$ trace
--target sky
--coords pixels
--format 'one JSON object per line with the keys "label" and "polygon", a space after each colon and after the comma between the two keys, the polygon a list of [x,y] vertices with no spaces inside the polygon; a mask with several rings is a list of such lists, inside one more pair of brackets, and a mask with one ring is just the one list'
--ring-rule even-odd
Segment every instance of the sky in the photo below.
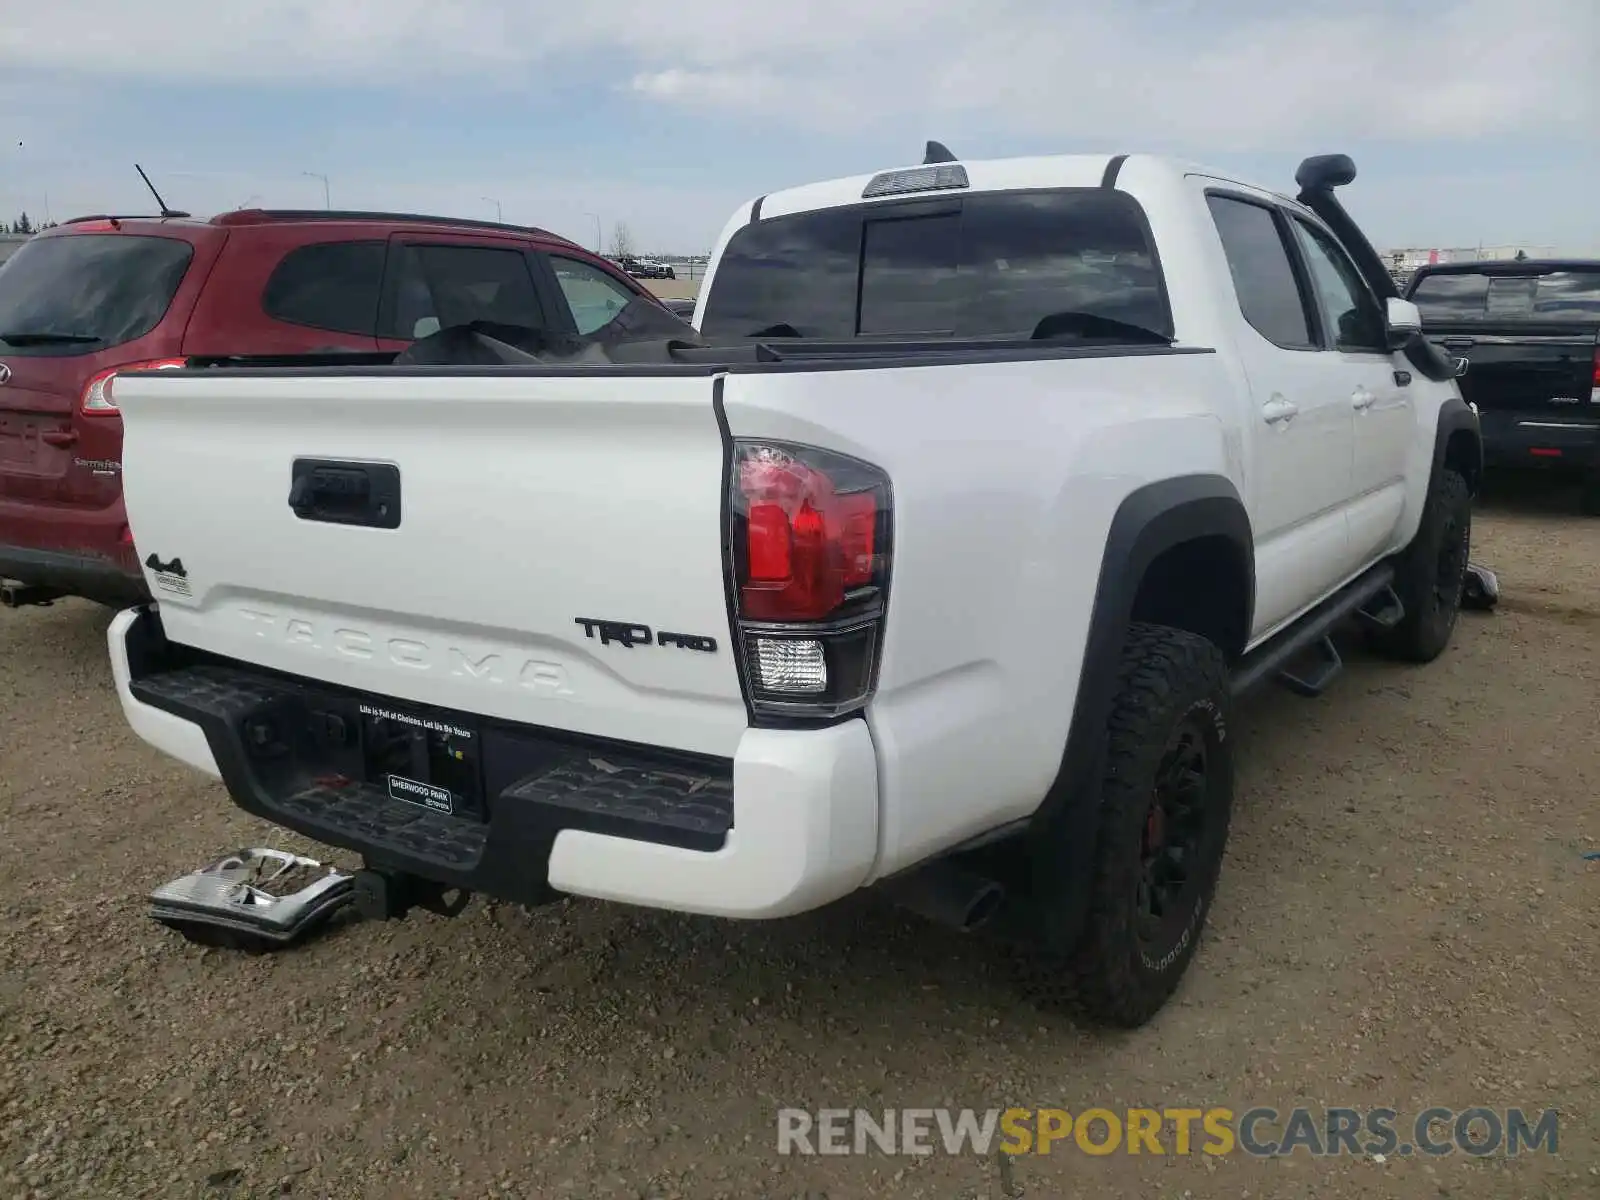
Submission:
{"label": "sky", "polygon": [[262,0],[234,6],[214,0],[0,0],[0,219],[152,209],[132,164],[142,163],[169,205],[201,215],[239,207],[322,207],[326,188],[335,207],[429,212],[541,225],[591,245],[624,224],[643,253],[704,253],[738,204],[783,187],[917,162],[929,137],[969,159],[1040,153],[1171,153],[1286,192],[1300,158],[1325,151],[1351,154],[1360,176],[1342,195],[1375,242],[1385,247],[1522,244],[1574,253],[1600,250],[1600,0],[881,0]]}

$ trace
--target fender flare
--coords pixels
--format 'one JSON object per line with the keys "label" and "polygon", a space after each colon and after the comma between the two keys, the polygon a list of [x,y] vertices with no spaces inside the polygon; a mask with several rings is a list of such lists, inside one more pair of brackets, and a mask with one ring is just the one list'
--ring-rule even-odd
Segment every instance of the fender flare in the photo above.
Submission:
{"label": "fender flare", "polygon": [[1076,944],[1086,913],[1100,819],[1100,781],[1103,776],[1107,726],[1122,652],[1140,582],[1149,566],[1167,549],[1200,537],[1223,536],[1239,548],[1248,573],[1247,631],[1253,620],[1255,589],[1253,534],[1248,515],[1236,486],[1223,475],[1198,474],[1157,481],[1134,490],[1120,503],[1107,533],[1071,722],[1057,778],[1029,823],[1028,837],[1035,859],[1031,873],[1039,933],[1049,945],[1065,950]]}
{"label": "fender flare", "polygon": [[1480,490],[1484,467],[1481,428],[1477,413],[1462,399],[1452,396],[1441,405],[1437,415],[1430,481],[1437,478],[1443,468],[1449,442],[1456,433],[1465,431],[1470,435],[1471,459],[1468,465],[1467,480],[1470,494],[1476,496]]}

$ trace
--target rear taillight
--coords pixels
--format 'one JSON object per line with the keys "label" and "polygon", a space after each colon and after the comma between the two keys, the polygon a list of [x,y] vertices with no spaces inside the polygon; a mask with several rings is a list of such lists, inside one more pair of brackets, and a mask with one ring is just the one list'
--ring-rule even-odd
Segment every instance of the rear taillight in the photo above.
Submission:
{"label": "rear taillight", "polygon": [[117,416],[119,412],[112,395],[112,387],[115,376],[129,372],[183,368],[188,364],[181,357],[128,363],[104,370],[94,375],[88,382],[81,397],[80,410],[85,416]]}
{"label": "rear taillight", "polygon": [[1600,335],[1597,335],[1597,344],[1594,354],[1591,387],[1591,403],[1600,404]]}
{"label": "rear taillight", "polygon": [[889,481],[881,470],[858,460],[814,448],[762,441],[735,441],[731,477],[731,563],[743,675],[753,711],[770,716],[834,717],[859,709],[869,701],[875,683],[891,563],[892,508]]}

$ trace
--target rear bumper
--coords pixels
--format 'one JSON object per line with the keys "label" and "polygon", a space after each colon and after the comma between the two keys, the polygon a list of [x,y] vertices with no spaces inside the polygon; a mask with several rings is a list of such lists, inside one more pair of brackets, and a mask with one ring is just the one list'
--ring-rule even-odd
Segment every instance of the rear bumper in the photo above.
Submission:
{"label": "rear bumper", "polygon": [[[314,839],[360,853],[371,864],[521,903],[538,903],[558,893],[737,919],[781,917],[821,906],[862,886],[873,868],[878,840],[877,771],[871,735],[861,719],[814,731],[746,730],[733,759],[687,764],[666,752],[575,740],[566,734],[524,727],[486,732],[482,745],[486,757],[499,739],[541,766],[487,795],[488,819],[446,814],[393,798],[374,785],[318,777],[318,763],[294,757],[295,736],[284,736],[290,750],[270,758],[246,746],[246,723],[265,717],[291,728],[305,713],[305,695],[327,696],[318,686],[239,665],[195,664],[166,644],[149,610],[131,609],[115,617],[108,635],[119,701],[132,728],[152,746],[222,780],[240,808]],[[661,782],[695,775],[690,794]],[[612,775],[602,778],[588,768],[603,754]]]}
{"label": "rear bumper", "polygon": [[10,579],[70,596],[77,596],[116,606],[142,603],[150,598],[142,575],[133,563],[131,549],[125,561],[100,558],[93,555],[34,549],[0,543],[0,579]]}
{"label": "rear bumper", "polygon": [[127,521],[120,501],[103,509],[84,509],[24,503],[0,500],[0,577],[116,605],[139,604],[150,598],[132,543],[123,539]]}
{"label": "rear bumper", "polygon": [[1537,466],[1576,469],[1600,468],[1600,417],[1547,415],[1479,412],[1486,466]]}

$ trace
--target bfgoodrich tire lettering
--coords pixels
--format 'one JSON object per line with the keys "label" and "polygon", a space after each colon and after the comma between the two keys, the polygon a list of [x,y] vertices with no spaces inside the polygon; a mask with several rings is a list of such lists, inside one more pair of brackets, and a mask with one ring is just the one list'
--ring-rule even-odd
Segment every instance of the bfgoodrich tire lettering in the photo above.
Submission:
{"label": "bfgoodrich tire lettering", "polygon": [[1372,646],[1391,657],[1423,664],[1436,658],[1448,645],[1458,618],[1470,552],[1472,505],[1468,482],[1458,471],[1442,467],[1433,478],[1416,536],[1399,559],[1394,587],[1404,606],[1405,615],[1394,628],[1372,634]]}
{"label": "bfgoodrich tire lettering", "polygon": [[1101,1023],[1132,1028],[1148,1022],[1173,993],[1196,951],[1214,894],[1230,821],[1233,784],[1230,692],[1223,653],[1199,635],[1167,627],[1137,624],[1130,628],[1121,660],[1107,733],[1106,768],[1101,784],[1101,820],[1087,922],[1057,989],[1082,1015]]}

